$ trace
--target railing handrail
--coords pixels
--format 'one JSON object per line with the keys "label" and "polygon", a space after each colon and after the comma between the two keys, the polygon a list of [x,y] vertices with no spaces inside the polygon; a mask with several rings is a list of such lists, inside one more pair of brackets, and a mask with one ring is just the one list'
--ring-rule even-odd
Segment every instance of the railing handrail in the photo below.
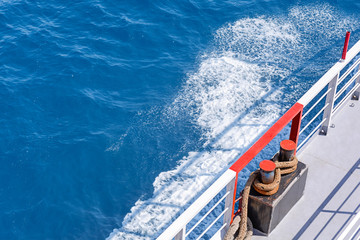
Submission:
{"label": "railing handrail", "polygon": [[358,41],[348,52],[345,60],[340,60],[332,67],[314,84],[298,101],[298,103],[302,104],[304,107],[309,104],[310,101],[315,98],[326,85],[332,80],[334,76],[340,72],[360,51],[360,41]]}

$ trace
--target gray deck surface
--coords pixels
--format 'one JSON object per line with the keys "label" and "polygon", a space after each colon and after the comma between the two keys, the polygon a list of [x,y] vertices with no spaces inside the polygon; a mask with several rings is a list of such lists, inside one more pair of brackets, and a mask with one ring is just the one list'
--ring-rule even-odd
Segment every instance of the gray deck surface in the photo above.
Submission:
{"label": "gray deck surface", "polygon": [[[294,207],[290,211],[273,231],[269,236],[260,236],[259,233],[254,233],[253,239],[337,239],[354,218],[356,214],[360,209],[360,116],[360,101],[348,101],[333,118],[332,123],[335,124],[335,128],[330,128],[328,132],[327,136],[314,135],[306,145],[299,151],[298,156],[299,160],[307,164],[309,170],[304,195]],[[360,239],[359,221],[350,233],[355,233],[351,239]],[[344,239],[349,239],[349,235]]]}

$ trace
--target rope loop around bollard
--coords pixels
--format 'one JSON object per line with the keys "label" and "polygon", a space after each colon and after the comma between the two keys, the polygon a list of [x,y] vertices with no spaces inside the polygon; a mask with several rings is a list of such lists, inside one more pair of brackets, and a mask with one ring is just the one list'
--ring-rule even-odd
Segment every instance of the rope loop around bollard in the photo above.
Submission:
{"label": "rope loop around bollard", "polygon": [[274,194],[278,191],[281,179],[281,175],[288,174],[294,172],[297,168],[298,160],[296,156],[292,156],[290,160],[291,161],[281,162],[277,161],[278,154],[276,154],[273,159],[275,163],[276,167],[275,172],[275,177],[273,182],[268,184],[261,183],[258,177],[254,179],[253,186],[255,190],[261,194],[269,196]]}

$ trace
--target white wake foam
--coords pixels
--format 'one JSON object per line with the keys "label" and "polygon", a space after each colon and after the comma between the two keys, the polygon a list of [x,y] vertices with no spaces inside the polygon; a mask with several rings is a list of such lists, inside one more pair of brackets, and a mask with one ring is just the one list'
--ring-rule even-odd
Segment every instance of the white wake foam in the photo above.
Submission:
{"label": "white wake foam", "polygon": [[[203,137],[207,140],[205,147],[208,151],[200,152],[190,152],[187,156],[180,160],[178,166],[173,170],[161,173],[154,181],[154,193],[152,198],[144,201],[138,200],[135,205],[126,216],[120,229],[115,229],[110,235],[108,239],[147,239],[156,237],[165,226],[188,205],[190,200],[202,191],[250,145],[265,130],[273,123],[288,106],[282,103],[282,85],[286,85],[294,70],[304,63],[309,58],[306,51],[310,50],[314,53],[320,45],[328,46],[327,40],[343,36],[345,31],[356,25],[347,18],[340,18],[336,10],[327,4],[321,5],[291,8],[287,16],[279,17],[265,17],[240,19],[236,22],[227,25],[217,31],[215,35],[213,50],[203,55],[197,71],[189,75],[182,89],[172,104],[165,109],[166,114],[176,115],[180,112],[188,112],[195,122],[204,132]],[[317,43],[312,42],[313,38],[320,39]]]}

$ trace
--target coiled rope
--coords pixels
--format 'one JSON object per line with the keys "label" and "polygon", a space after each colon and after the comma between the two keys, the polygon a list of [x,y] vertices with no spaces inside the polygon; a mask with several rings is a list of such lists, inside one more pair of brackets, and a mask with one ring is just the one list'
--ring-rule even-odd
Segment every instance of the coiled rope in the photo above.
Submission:
{"label": "coiled rope", "polygon": [[251,174],[244,188],[242,196],[241,217],[238,215],[234,218],[233,222],[230,227],[223,240],[247,240],[251,238],[253,231],[253,227],[251,222],[247,215],[248,215],[248,200],[250,191],[252,185],[255,190],[261,194],[269,196],[274,194],[278,191],[281,179],[281,175],[288,174],[294,172],[297,168],[298,160],[296,156],[291,157],[290,161],[282,162],[278,162],[278,152],[272,159],[275,163],[276,167],[274,181],[268,184],[261,183],[259,179],[260,171],[259,169],[251,173]]}

